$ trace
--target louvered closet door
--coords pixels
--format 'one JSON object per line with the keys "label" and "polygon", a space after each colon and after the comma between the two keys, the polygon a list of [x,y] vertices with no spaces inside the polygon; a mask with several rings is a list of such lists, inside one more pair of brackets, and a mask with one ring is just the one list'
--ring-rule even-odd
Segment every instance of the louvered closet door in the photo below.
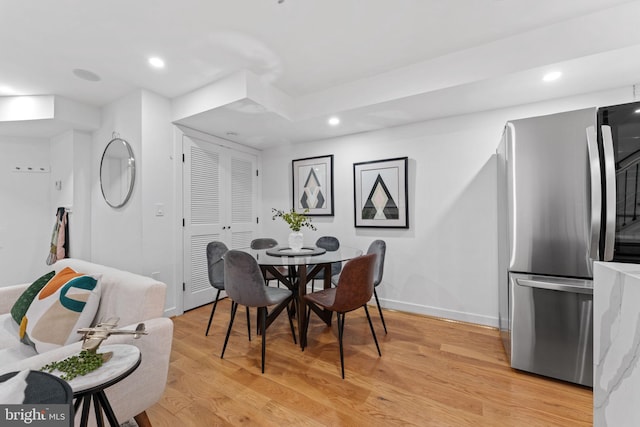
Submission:
{"label": "louvered closet door", "polygon": [[230,176],[230,199],[229,226],[231,242],[230,248],[249,248],[251,240],[255,237],[257,226],[256,191],[257,181],[256,173],[257,167],[257,161],[255,157],[244,153],[236,152],[231,152],[229,160]]}
{"label": "louvered closet door", "polygon": [[206,255],[206,245],[213,240],[223,241],[229,248],[239,248],[248,247],[257,229],[257,181],[256,172],[257,160],[255,156],[237,152],[205,141],[184,136],[183,143],[183,151],[185,158],[183,170],[184,196],[184,280],[185,286],[183,304],[183,309],[187,310],[212,302],[215,296],[215,290],[209,285]]}

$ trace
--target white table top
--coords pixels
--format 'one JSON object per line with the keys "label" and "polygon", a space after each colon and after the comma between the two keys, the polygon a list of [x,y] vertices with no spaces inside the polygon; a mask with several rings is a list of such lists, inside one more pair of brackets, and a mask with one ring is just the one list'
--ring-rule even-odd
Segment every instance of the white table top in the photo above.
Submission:
{"label": "white table top", "polygon": [[[92,388],[108,382],[123,374],[137,364],[140,357],[140,352],[138,348],[132,345],[124,344],[112,344],[98,347],[97,353],[113,352],[111,359],[103,363],[101,367],[85,375],[77,376],[68,382],[75,394]],[[55,370],[51,374],[60,377],[65,373]]]}

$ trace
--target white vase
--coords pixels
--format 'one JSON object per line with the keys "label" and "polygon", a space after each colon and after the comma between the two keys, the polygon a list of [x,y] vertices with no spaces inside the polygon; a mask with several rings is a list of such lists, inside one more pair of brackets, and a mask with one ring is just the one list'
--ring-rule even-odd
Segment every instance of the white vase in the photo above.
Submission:
{"label": "white vase", "polygon": [[303,245],[303,233],[299,231],[293,231],[289,234],[288,241],[289,247],[292,251],[297,252],[298,252],[302,249]]}

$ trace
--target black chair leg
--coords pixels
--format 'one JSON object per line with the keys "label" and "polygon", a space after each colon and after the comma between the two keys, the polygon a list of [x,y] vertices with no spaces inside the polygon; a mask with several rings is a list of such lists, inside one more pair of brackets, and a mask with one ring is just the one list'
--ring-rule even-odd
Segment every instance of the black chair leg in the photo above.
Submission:
{"label": "black chair leg", "polygon": [[378,309],[381,320],[384,328],[385,334],[387,334],[387,330],[385,322],[381,308],[375,288],[374,289],[374,294]]}
{"label": "black chair leg", "polygon": [[251,340],[251,336],[250,317],[250,311],[248,306],[247,305],[246,310],[247,323],[248,333],[248,338],[250,342]]}
{"label": "black chair leg", "polygon": [[261,361],[262,373],[264,373],[265,367],[265,360],[266,338],[266,334],[267,312],[267,307],[258,307],[258,311],[261,321],[260,320],[261,325],[262,343],[262,354]]}
{"label": "black chair leg", "polygon": [[346,378],[345,377],[344,370],[344,366],[343,343],[343,334],[345,319],[345,313],[337,313],[338,321],[339,343],[340,354],[341,368],[342,379]]}
{"label": "black chair leg", "polygon": [[292,312],[291,305],[295,304],[294,303],[292,298],[291,302],[288,303],[286,307],[289,321],[292,334],[293,338],[294,344],[297,344],[297,340],[296,338],[295,331],[292,318]]}
{"label": "black chair leg", "polygon": [[238,304],[232,301],[232,305],[231,312],[230,320],[226,336],[221,355],[221,359],[223,358],[226,348],[232,327],[235,315],[237,310]]}
{"label": "black chair leg", "polygon": [[209,332],[212,321],[216,308],[218,300],[221,291],[222,290],[218,289],[212,309],[209,321],[208,322],[208,323],[205,335],[208,336],[208,332]]}
{"label": "black chair leg", "polygon": [[381,356],[381,353],[378,342],[372,323],[368,310],[366,303],[363,307],[364,307],[367,317],[372,334],[376,345],[379,356]]}

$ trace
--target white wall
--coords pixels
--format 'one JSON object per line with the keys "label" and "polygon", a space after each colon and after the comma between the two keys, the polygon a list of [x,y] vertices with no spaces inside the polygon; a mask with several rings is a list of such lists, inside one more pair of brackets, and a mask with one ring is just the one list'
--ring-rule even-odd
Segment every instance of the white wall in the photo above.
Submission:
{"label": "white wall", "polygon": [[[366,249],[372,240],[380,238],[387,242],[387,254],[383,284],[377,289],[382,305],[386,307],[493,326],[498,326],[496,172],[495,153],[505,122],[510,119],[546,114],[591,106],[607,105],[633,101],[631,87],[530,105],[424,122],[395,128],[297,145],[268,149],[263,152],[263,193],[262,218],[270,218],[272,207],[281,209],[291,207],[291,159],[334,154],[335,217],[313,217],[317,232],[305,231],[305,244],[313,243],[321,234],[338,236],[342,244]],[[353,199],[353,162],[409,156],[409,186],[410,226],[408,230],[354,228]],[[286,243],[288,230],[284,222],[263,221],[263,233]]]}
{"label": "white wall", "polygon": [[92,201],[91,195],[92,185],[92,169],[100,167],[92,163],[92,138],[90,134],[82,132],[73,131],[73,193],[72,210],[69,214],[70,218],[70,256],[88,260],[92,259],[91,248],[91,223]]}
{"label": "white wall", "polygon": [[[141,130],[142,122],[141,116],[142,100],[141,91],[136,91],[121,99],[104,107],[102,113],[102,123],[100,129],[93,133],[91,159],[92,168],[91,177],[92,186],[91,191],[91,247],[92,261],[98,263],[142,274],[143,267],[142,246],[142,203],[140,177],[143,163],[142,154]],[[104,150],[113,137],[113,131],[130,144],[134,153],[136,168],[135,183],[131,197],[125,206],[116,209],[109,206],[104,200],[101,192],[99,178],[99,167]]]}
{"label": "white wall", "polygon": [[[30,282],[51,269],[46,264],[51,238],[51,234],[55,221],[55,208],[51,208],[50,193],[50,148],[48,139],[15,137],[0,137],[0,209],[2,213],[0,217],[0,269],[3,273],[2,285]],[[24,167],[45,168],[46,173],[12,172],[16,166]]]}
{"label": "white wall", "polygon": [[174,255],[175,239],[175,229],[179,226],[176,220],[174,196],[176,191],[175,186],[180,184],[181,176],[176,175],[175,168],[182,163],[174,154],[173,126],[169,120],[171,112],[170,104],[167,99],[147,91],[142,92],[142,162],[140,174],[141,179],[142,213],[143,217],[142,230],[143,239],[142,270],[144,274],[168,284],[166,300],[167,315],[174,314],[177,306],[175,289],[181,289],[181,282],[175,282],[175,272],[178,261]]}
{"label": "white wall", "polygon": [[[91,228],[91,261],[153,277],[168,284],[166,310],[168,315],[173,314],[176,306],[176,285],[174,281],[177,260],[173,255],[175,232],[177,225],[174,212],[175,202],[175,169],[178,162],[174,155],[173,126],[170,121],[170,100],[140,89],[103,108],[103,118],[101,128],[93,134],[93,147],[91,155],[92,175],[91,203],[92,207]],[[107,205],[102,196],[99,181],[99,166],[103,151],[111,138],[114,131],[131,145],[135,159],[135,184],[131,197],[125,206],[116,209]],[[157,216],[158,204],[162,205],[163,216]]]}
{"label": "white wall", "polygon": [[[91,177],[91,136],[87,133],[71,130],[52,138],[50,142],[51,152],[51,168],[50,185],[52,210],[58,207],[68,207],[69,237],[69,250],[68,257],[87,259],[91,259],[91,249],[90,245],[91,229],[90,223],[91,213],[90,181]],[[60,183],[59,187],[56,186],[56,181]]]}
{"label": "white wall", "polygon": [[[51,156],[50,160],[51,168],[50,182],[51,202],[53,206],[64,206],[71,207],[73,203],[73,194],[74,188],[73,184],[74,166],[73,148],[74,144],[73,137],[74,131],[67,131],[50,139],[50,144]],[[60,182],[60,189],[55,187],[55,182]]]}

